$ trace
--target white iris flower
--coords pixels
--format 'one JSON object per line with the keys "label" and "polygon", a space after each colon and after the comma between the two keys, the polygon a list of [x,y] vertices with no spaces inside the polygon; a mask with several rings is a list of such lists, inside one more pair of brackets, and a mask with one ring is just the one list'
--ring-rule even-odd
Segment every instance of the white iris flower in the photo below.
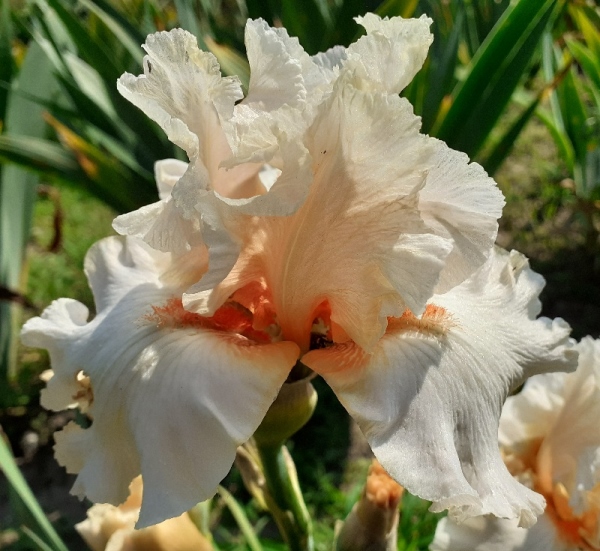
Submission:
{"label": "white iris flower", "polygon": [[542,279],[531,271],[522,255],[493,249],[503,199],[493,180],[465,155],[420,132],[420,120],[399,93],[420,69],[432,39],[427,18],[382,20],[371,14],[358,19],[368,33],[347,49],[337,48],[311,58],[283,29],[270,29],[262,20],[247,23],[246,42],[252,74],[246,99],[236,78],[221,77],[215,57],[198,49],[194,37],[180,30],[149,36],[143,76],[123,75],[118,84],[122,93],[162,126],[171,140],[187,152],[190,164],[169,160],[156,164],[161,201],[116,219],[115,228],[127,237],[110,237],[93,246],[84,265],[95,299],[97,315],[89,322],[87,308],[75,301],[61,298],[23,328],[24,343],[49,349],[55,374],[41,398],[45,407],[58,410],[83,399],[93,423],[86,430],[72,423],[56,435],[58,460],[78,476],[73,491],[94,501],[119,504],[127,498],[129,484],[140,472],[145,480],[139,527],[174,517],[212,495],[232,465],[236,448],[253,435],[297,360],[324,377],[362,428],[381,464],[400,484],[458,518],[489,513],[530,525],[543,510],[543,498],[513,480],[499,455],[496,436],[501,407],[508,393],[532,374],[574,368],[575,358],[565,322],[538,319]]}

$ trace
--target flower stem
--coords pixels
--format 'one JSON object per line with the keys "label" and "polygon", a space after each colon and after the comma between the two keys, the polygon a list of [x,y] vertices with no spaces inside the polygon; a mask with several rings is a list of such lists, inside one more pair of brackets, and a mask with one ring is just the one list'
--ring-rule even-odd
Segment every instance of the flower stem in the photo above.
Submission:
{"label": "flower stem", "polygon": [[299,486],[296,469],[292,459],[286,447],[282,445],[266,446],[257,446],[268,490],[275,502],[276,508],[280,511],[273,511],[275,520],[284,539],[292,551],[310,551],[314,550],[311,521]]}

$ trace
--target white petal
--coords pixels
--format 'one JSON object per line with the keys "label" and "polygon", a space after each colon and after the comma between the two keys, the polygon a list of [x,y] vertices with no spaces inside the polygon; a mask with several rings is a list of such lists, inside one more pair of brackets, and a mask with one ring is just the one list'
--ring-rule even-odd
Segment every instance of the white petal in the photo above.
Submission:
{"label": "white petal", "polygon": [[[332,321],[342,326],[349,336],[365,348],[371,348],[384,331],[388,315],[400,315],[406,306],[419,313],[431,295],[451,243],[448,239],[431,234],[420,219],[417,207],[417,193],[423,184],[431,152],[428,138],[419,133],[419,120],[406,100],[386,95],[373,97],[341,83],[329,102],[323,104],[307,139],[312,175],[308,196],[298,211],[286,217],[271,217],[241,220],[231,231],[243,245],[242,254],[236,266],[223,283],[198,300],[199,311],[212,311],[237,289],[249,282],[264,279],[272,293],[280,324],[286,339],[306,345],[316,308],[325,300],[330,301]],[[285,166],[279,180],[287,177]],[[276,191],[279,181],[268,194]],[[298,189],[295,183],[289,189]]]}
{"label": "white petal", "polygon": [[[521,393],[509,399],[502,415],[500,429],[500,441],[504,446],[514,447],[536,439],[543,439],[538,454],[538,476],[542,485],[551,491],[555,483],[562,482],[570,496],[577,495],[578,475],[582,457],[590,459],[587,452],[600,447],[600,368],[600,341],[587,337],[578,344],[579,362],[576,372],[569,374],[540,375],[529,380]],[[586,488],[592,489],[593,482]]]}
{"label": "white petal", "polygon": [[275,110],[285,104],[296,106],[306,98],[306,94],[300,61],[290,54],[291,39],[287,35],[283,35],[270,28],[264,20],[248,20],[245,30],[245,40],[247,55],[251,70],[248,95],[244,101],[245,104],[252,103],[267,111]]}
{"label": "white petal", "polygon": [[[180,514],[213,494],[233,462],[236,448],[253,434],[296,360],[299,348],[293,343],[258,345],[239,335],[211,330],[197,317],[190,320],[190,314],[167,306],[164,315],[157,320],[152,306],[163,307],[174,295],[159,282],[160,269],[152,265],[153,253],[131,239],[107,238],[90,251],[86,264],[94,267],[90,279],[95,295],[103,297],[96,317],[87,324],[83,321],[84,309],[72,301],[58,301],[41,317],[29,321],[22,330],[25,344],[49,348],[55,374],[45,394],[45,405],[60,408],[77,390],[76,374],[82,371],[90,378],[93,400],[89,410],[93,423],[87,430],[71,424],[56,435],[58,459],[70,472],[79,472],[73,491],[94,501],[118,504],[125,500],[132,477],[142,472],[145,488],[139,526],[146,526]],[[60,396],[53,390],[61,387]]]}
{"label": "white petal", "polygon": [[339,46],[335,46],[324,52],[320,52],[311,58],[313,62],[319,66],[329,70],[333,72],[335,68],[341,68],[347,58],[346,48]]}
{"label": "white petal", "polygon": [[461,524],[457,524],[447,518],[441,519],[437,526],[434,540],[430,547],[430,551],[569,551],[569,547],[556,540],[556,533],[553,525],[546,515],[542,515],[531,529],[520,528],[516,520],[500,519],[492,517],[478,517],[470,519]]}
{"label": "white petal", "polygon": [[577,347],[580,354],[577,371],[565,377],[564,399],[565,404],[553,425],[550,433],[546,436],[539,453],[542,462],[547,457],[552,466],[553,480],[562,482],[570,493],[574,493],[577,481],[576,474],[577,460],[588,448],[600,448],[600,369],[600,341],[587,336]]}
{"label": "white petal", "polygon": [[154,173],[159,193],[159,197],[161,200],[165,200],[171,196],[171,193],[175,185],[186,171],[188,167],[188,163],[175,159],[164,159],[156,162],[154,166]]}
{"label": "white petal", "polygon": [[207,160],[215,131],[220,131],[219,116],[229,118],[233,111],[234,103],[242,97],[240,82],[234,78],[221,76],[217,60],[212,54],[199,50],[195,36],[181,29],[149,35],[144,47],[148,54],[144,61],[144,75],[137,77],[130,74],[123,75],[118,82],[118,89],[123,95],[161,125],[171,141],[183,148],[191,160],[200,155]]}
{"label": "white petal", "polygon": [[247,22],[245,38],[251,72],[248,96],[235,107],[230,133],[236,136],[233,148],[238,161],[247,160],[270,162],[278,152],[280,135],[285,134],[290,141],[300,139],[312,121],[316,107],[325,93],[329,92],[337,73],[325,64],[308,56],[295,37],[290,37],[284,28],[271,28],[262,20]]}
{"label": "white petal", "polygon": [[434,502],[432,510],[449,509],[451,516],[461,519],[488,513],[507,518],[519,518],[522,525],[530,525],[543,510],[543,499],[516,482],[506,469],[499,454],[497,442],[498,422],[502,405],[509,391],[533,373],[574,368],[576,355],[568,338],[569,329],[564,322],[535,321],[530,314],[530,304],[540,291],[530,285],[530,271],[519,255],[496,251],[488,263],[469,280],[444,295],[434,295],[423,319],[405,318],[393,321],[371,357],[352,344],[311,351],[301,360],[324,377],[363,430],[376,456],[391,475],[411,492]]}
{"label": "white petal", "polygon": [[118,90],[128,99],[162,126],[170,140],[184,149],[190,160],[187,170],[181,173],[181,165],[168,167],[178,175],[176,181],[162,190],[164,196],[170,195],[173,202],[158,204],[118,217],[113,227],[121,233],[140,237],[156,249],[180,254],[201,243],[202,225],[195,207],[204,196],[213,191],[229,197],[250,197],[265,192],[257,175],[261,165],[241,165],[229,170],[219,167],[232,154],[223,126],[232,116],[235,102],[242,98],[240,83],[236,78],[221,76],[216,57],[198,49],[195,37],[179,28],[169,32],[157,33],[149,36],[144,47],[148,53],[144,62],[144,75],[137,77],[127,73],[118,80]]}
{"label": "white petal", "polygon": [[127,235],[139,238],[158,251],[169,252],[176,254],[184,254],[194,246],[201,246],[203,242],[201,230],[202,224],[200,217],[193,219],[186,219],[170,197],[165,200],[161,200],[131,212],[117,216],[113,221],[113,228],[122,235]]}
{"label": "white petal", "polygon": [[501,445],[510,448],[528,442],[544,438],[549,432],[564,404],[563,392],[564,388],[566,373],[549,373],[532,377],[526,381],[524,388],[518,395],[509,397],[504,405],[499,427],[499,441]]}
{"label": "white petal", "polygon": [[484,263],[489,255],[496,238],[498,226],[497,219],[501,216],[504,199],[494,180],[488,176],[481,166],[475,163],[469,164],[469,159],[465,154],[451,149],[443,142],[432,139],[435,150],[425,184],[419,195],[419,211],[425,222],[436,234],[452,239],[454,244],[452,251],[441,274],[436,293],[441,294],[463,281]]}
{"label": "white petal", "polygon": [[343,67],[344,71],[353,73],[368,88],[393,94],[397,94],[408,85],[425,61],[429,47],[434,39],[429,29],[432,20],[425,16],[418,19],[383,18],[371,13],[356,19],[369,33],[347,48],[347,59]]}

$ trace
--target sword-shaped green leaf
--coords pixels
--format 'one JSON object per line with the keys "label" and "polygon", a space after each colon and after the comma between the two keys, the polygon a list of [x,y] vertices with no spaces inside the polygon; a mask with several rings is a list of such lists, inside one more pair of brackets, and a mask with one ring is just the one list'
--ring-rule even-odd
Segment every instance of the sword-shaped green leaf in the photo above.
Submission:
{"label": "sword-shaped green leaf", "polygon": [[[14,165],[1,165],[0,170],[0,284],[12,291],[19,291],[22,279],[22,266],[24,253],[30,230],[33,206],[35,200],[38,175]],[[32,43],[19,72],[13,82],[13,88],[8,98],[5,123],[3,129],[3,136],[41,138],[47,130],[47,126],[42,117],[43,108],[15,92],[21,89],[30,95],[34,93],[51,100],[57,92],[57,86],[47,58],[38,44]],[[18,328],[19,305],[0,301],[0,405],[9,397],[8,381],[16,372],[16,349],[14,337]]]}
{"label": "sword-shaped green leaf", "polygon": [[24,507],[29,518],[20,520],[27,525],[28,531],[35,537],[39,538],[47,547],[53,551],[68,551],[66,547],[48,520],[31,490],[15,462],[11,452],[1,433],[0,436],[0,469],[4,474],[15,495]]}
{"label": "sword-shaped green leaf", "polygon": [[524,72],[529,65],[548,22],[562,0],[520,0],[505,11],[472,60],[466,79],[458,85],[452,95],[452,103],[443,120],[432,130],[433,134],[447,142],[451,147],[464,151],[472,157],[479,151],[508,103]]}

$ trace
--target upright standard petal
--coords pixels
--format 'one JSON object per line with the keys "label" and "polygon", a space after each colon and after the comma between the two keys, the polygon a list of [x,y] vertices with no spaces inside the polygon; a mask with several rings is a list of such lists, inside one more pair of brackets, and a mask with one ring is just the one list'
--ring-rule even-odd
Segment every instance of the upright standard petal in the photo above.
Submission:
{"label": "upright standard petal", "polygon": [[346,52],[347,59],[344,63],[344,71],[353,73],[363,88],[393,94],[397,94],[406,87],[421,68],[427,56],[428,49],[433,40],[433,36],[429,30],[432,20],[425,16],[418,19],[403,19],[399,17],[381,19],[378,15],[370,13],[362,17],[357,17],[356,21],[367,30],[367,35],[350,45]]}
{"label": "upright standard petal", "polygon": [[126,73],[118,80],[118,88],[121,94],[141,109],[162,127],[171,141],[185,150],[190,161],[188,168],[175,183],[171,195],[171,204],[167,200],[117,218],[114,225],[119,233],[138,236],[158,250],[182,253],[201,242],[202,225],[194,205],[212,190],[229,197],[251,197],[265,192],[257,174],[261,165],[244,164],[228,170],[219,166],[232,155],[223,125],[233,114],[234,103],[243,97],[239,80],[231,77],[222,77],[217,60],[212,54],[199,50],[195,37],[179,28],[169,32],[162,32],[149,36],[144,46],[148,54],[144,60],[144,74],[137,77]]}
{"label": "upright standard petal", "polygon": [[[452,245],[451,240],[432,234],[420,218],[417,206],[418,194],[424,183],[433,149],[428,138],[419,133],[420,122],[407,101],[398,97],[368,94],[355,89],[350,83],[338,82],[334,95],[320,107],[319,114],[305,139],[312,164],[312,182],[306,199],[298,211],[286,217],[247,217],[231,224],[228,228],[242,244],[240,258],[228,277],[214,289],[187,298],[191,307],[210,314],[235,291],[253,282],[264,281],[270,291],[284,337],[298,343],[306,350],[316,312],[326,302],[331,312],[331,321],[339,326],[363,348],[371,349],[385,330],[388,315],[401,315],[406,307],[420,313],[431,295]],[[285,168],[279,180],[287,176]]]}
{"label": "upright standard petal", "polygon": [[[55,373],[42,395],[42,404],[55,410],[69,406],[82,392],[81,373],[85,375],[91,426],[85,429],[72,423],[56,435],[58,460],[71,472],[79,473],[72,492],[95,501],[118,505],[127,498],[130,481],[141,472],[144,478],[145,489],[138,527],[148,526],[176,516],[213,494],[234,460],[236,448],[254,433],[299,355],[295,343],[257,344],[264,341],[235,308],[225,309],[209,320],[185,311],[179,299],[181,290],[165,287],[159,278],[169,256],[152,250],[136,239],[107,238],[91,249],[85,262],[99,311],[94,319],[86,323],[87,309],[79,303],[65,299],[54,302],[41,316],[26,323],[22,334],[25,345],[48,348]],[[240,397],[231,401],[232,394]]]}
{"label": "upright standard petal", "polygon": [[[278,163],[281,134],[293,141],[301,138],[313,119],[317,107],[326,93],[330,92],[336,73],[330,65],[309,57],[295,37],[290,37],[284,28],[270,28],[264,20],[247,21],[245,36],[245,41],[251,73],[247,97],[234,107],[234,115],[228,123],[231,135],[235,136],[233,147],[237,161],[259,160]],[[230,160],[224,166],[234,166]]]}
{"label": "upright standard petal", "polygon": [[471,278],[447,293],[433,296],[421,319],[409,313],[390,321],[387,332],[370,356],[352,343],[309,352],[301,361],[324,377],[363,430],[376,456],[388,472],[409,491],[434,502],[431,509],[437,512],[448,507],[451,517],[459,519],[485,514],[518,519],[522,525],[531,525],[543,509],[543,499],[514,480],[502,462],[497,445],[498,422],[502,405],[509,392],[531,374],[575,368],[576,355],[568,338],[569,328],[562,320],[535,319],[538,311],[537,297],[541,289],[540,282],[521,255],[497,250],[484,267]]}

